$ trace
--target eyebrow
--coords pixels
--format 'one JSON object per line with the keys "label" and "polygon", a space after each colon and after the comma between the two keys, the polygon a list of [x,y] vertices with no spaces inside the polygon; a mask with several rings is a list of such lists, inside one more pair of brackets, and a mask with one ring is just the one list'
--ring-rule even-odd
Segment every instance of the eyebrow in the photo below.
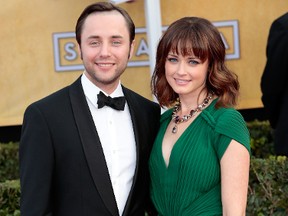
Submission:
{"label": "eyebrow", "polygon": [[116,35],[112,36],[112,38],[123,38],[123,36],[119,35]]}
{"label": "eyebrow", "polygon": [[[100,36],[96,35],[92,35],[87,38],[89,39],[97,39],[102,38]],[[118,38],[122,39],[124,37],[120,35],[112,35],[112,37],[110,38],[115,39],[120,39]]]}
{"label": "eyebrow", "polygon": [[[188,58],[193,59],[201,59],[195,56],[190,55],[186,55]],[[179,57],[179,54],[169,53],[168,54],[168,55],[177,57],[178,55]]]}
{"label": "eyebrow", "polygon": [[168,54],[168,55],[173,56],[179,56],[177,54],[169,53]]}

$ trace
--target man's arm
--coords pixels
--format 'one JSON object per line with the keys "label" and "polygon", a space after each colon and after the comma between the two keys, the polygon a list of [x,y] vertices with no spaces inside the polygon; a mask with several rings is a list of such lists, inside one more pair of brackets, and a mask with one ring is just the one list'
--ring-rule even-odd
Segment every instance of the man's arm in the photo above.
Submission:
{"label": "man's arm", "polygon": [[28,107],[24,115],[24,119],[22,129],[22,133],[20,141],[19,153],[20,167],[20,176],[21,192],[20,207],[22,216],[30,215],[33,216],[52,215],[51,193],[53,168],[54,164],[53,154],[53,150],[50,133],[47,123],[42,113],[37,107],[34,105]]}

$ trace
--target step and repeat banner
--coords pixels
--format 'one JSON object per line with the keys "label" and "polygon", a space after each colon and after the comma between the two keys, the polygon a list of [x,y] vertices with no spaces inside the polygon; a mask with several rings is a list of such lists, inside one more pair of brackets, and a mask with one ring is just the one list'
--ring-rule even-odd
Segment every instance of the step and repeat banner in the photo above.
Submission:
{"label": "step and repeat banner", "polygon": [[[0,104],[0,126],[21,125],[24,111],[29,104],[61,88],[70,84],[83,73],[83,68],[74,36],[74,28],[79,15],[85,7],[95,1],[84,0],[80,1],[62,0],[10,0],[1,2],[0,13],[0,73],[1,77],[0,82],[1,97]],[[215,1],[205,0],[200,1],[192,0],[160,0],[161,8],[162,30],[164,31],[170,23],[184,16],[199,16],[211,20],[221,33],[227,50],[227,64],[239,77],[241,87],[240,98],[238,109],[246,109],[263,107],[261,100],[260,81],[266,59],[265,53],[266,49],[266,44],[270,26],[273,20],[288,11],[288,1],[258,0],[247,1],[237,0],[232,1],[228,0]],[[127,10],[135,22],[136,28],[136,47],[132,58],[122,78],[122,83],[147,98],[152,100],[150,88],[149,48],[146,33],[144,0],[137,0],[132,3],[124,3],[119,5]]]}

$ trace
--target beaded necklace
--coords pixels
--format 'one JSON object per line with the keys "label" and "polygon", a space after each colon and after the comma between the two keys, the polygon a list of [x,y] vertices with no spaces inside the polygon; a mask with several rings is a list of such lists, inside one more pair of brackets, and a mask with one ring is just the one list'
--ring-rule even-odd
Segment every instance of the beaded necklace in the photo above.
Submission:
{"label": "beaded necklace", "polygon": [[180,116],[176,115],[179,110],[180,110],[181,106],[181,102],[179,101],[176,103],[173,109],[172,116],[172,120],[173,120],[175,124],[173,128],[172,129],[172,133],[177,133],[178,127],[177,125],[181,123],[186,122],[193,117],[196,113],[201,111],[208,105],[210,100],[211,100],[213,96],[213,92],[209,92],[207,96],[204,100],[202,104],[199,104],[195,110],[192,109],[188,115],[184,115],[184,116],[180,118]]}

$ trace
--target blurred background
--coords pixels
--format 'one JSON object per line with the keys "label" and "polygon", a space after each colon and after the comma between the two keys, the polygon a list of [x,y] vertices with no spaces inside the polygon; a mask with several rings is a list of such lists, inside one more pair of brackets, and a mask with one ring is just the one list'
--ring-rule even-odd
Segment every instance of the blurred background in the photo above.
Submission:
{"label": "blurred background", "polygon": [[[74,36],[74,29],[78,16],[87,5],[98,1],[84,0],[80,1],[70,0],[11,0],[1,2],[0,18],[0,89],[1,93],[0,108],[0,142],[19,141],[24,111],[29,104],[71,83],[82,74],[83,68]],[[150,77],[154,66],[151,53],[156,49],[156,43],[149,44],[149,35],[147,34],[148,10],[153,9],[153,2],[160,5],[152,15],[159,18],[159,27],[162,33],[167,26],[177,19],[186,16],[199,16],[211,20],[221,33],[227,49],[227,65],[239,76],[240,86],[240,99],[237,108],[247,121],[255,119],[265,120],[261,98],[260,81],[266,61],[266,45],[270,26],[276,18],[287,12],[288,6],[288,1],[284,0],[254,0],[250,1],[234,0],[197,0],[135,0],[130,2],[124,2],[119,5],[128,11],[136,25],[136,45],[134,54],[125,73],[122,77],[122,83],[147,98],[153,100],[150,88]],[[149,1],[150,8],[146,6]]]}

